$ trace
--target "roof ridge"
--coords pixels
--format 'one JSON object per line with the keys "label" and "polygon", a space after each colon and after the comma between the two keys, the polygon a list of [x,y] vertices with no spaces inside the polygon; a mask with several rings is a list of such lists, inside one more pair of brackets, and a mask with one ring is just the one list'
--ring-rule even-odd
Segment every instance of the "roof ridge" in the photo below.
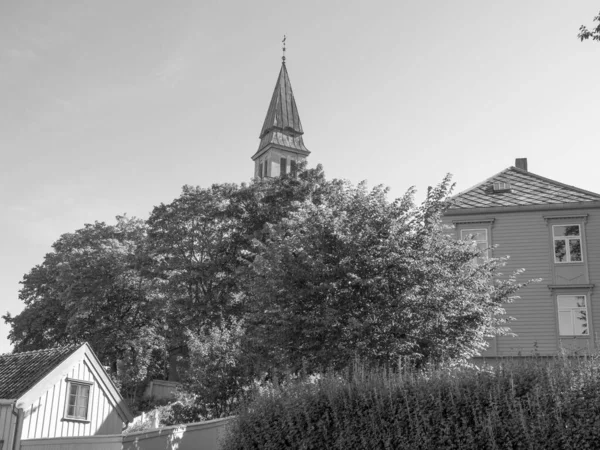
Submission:
{"label": "roof ridge", "polygon": [[505,170],[511,169],[517,172],[522,174],[531,175],[541,180],[564,187],[575,190],[582,193],[590,195],[597,196],[600,198],[600,194],[595,192],[585,190],[572,185],[570,185],[548,178],[534,173],[526,170],[524,170],[514,166],[512,166]]}
{"label": "roof ridge", "polygon": [[59,346],[48,348],[35,350],[23,351],[25,352],[6,353],[0,354],[0,357],[10,357],[24,355],[29,355],[38,353],[49,352],[55,350],[69,349],[71,347],[79,347],[84,344],[67,344],[69,345]]}

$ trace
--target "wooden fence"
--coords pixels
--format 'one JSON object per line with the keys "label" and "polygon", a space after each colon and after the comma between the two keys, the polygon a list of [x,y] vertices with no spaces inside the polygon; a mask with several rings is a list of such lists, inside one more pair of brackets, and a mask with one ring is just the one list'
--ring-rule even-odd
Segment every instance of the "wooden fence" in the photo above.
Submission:
{"label": "wooden fence", "polygon": [[104,436],[72,437],[64,438],[46,438],[22,440],[20,448],[22,450],[109,450],[121,450],[123,437],[122,435],[106,435]]}
{"label": "wooden fence", "polygon": [[133,433],[126,435],[115,435],[80,437],[29,439],[21,441],[20,450],[154,450],[219,450],[221,440],[227,431],[228,426],[233,417],[218,419],[202,422],[172,426]]}
{"label": "wooden fence", "polygon": [[227,427],[233,417],[227,418],[218,419],[202,422],[179,425],[134,433],[124,436],[122,450],[217,450],[220,448],[220,441],[227,431]]}

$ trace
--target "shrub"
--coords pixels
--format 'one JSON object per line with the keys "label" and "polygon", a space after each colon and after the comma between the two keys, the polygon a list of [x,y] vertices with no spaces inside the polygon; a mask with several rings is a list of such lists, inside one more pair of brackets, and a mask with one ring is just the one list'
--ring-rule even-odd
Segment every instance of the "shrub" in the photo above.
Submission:
{"label": "shrub", "polygon": [[441,368],[416,371],[377,371],[355,370],[352,376],[329,374],[315,381],[288,382],[264,391],[241,411],[223,445],[224,450],[297,448],[302,449],[483,449],[596,448],[600,433],[600,358],[593,356],[581,358],[534,358],[504,361],[495,368]]}

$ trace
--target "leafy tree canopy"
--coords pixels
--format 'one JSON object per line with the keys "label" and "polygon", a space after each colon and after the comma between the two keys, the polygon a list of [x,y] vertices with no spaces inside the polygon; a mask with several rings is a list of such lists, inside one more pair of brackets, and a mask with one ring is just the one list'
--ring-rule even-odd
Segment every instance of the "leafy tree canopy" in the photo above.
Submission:
{"label": "leafy tree canopy", "polygon": [[594,17],[593,21],[598,23],[598,25],[590,30],[585,26],[583,25],[580,27],[578,37],[581,41],[589,39],[600,41],[600,13]]}
{"label": "leafy tree canopy", "polygon": [[24,276],[20,297],[26,306],[22,313],[12,318],[9,314],[2,317],[12,326],[9,336],[17,351],[33,350],[66,344],[88,342],[103,361],[110,365],[126,393],[133,395],[137,385],[146,378],[148,369],[155,370],[160,365],[155,356],[163,353],[162,321],[164,316],[163,303],[156,293],[152,279],[145,276],[151,262],[146,251],[146,226],[143,220],[117,217],[117,224],[113,225],[97,222],[74,232],[62,235],[53,245],[53,251],[46,255],[43,262]]}
{"label": "leafy tree canopy", "polygon": [[334,180],[318,205],[306,200],[288,217],[275,224],[267,224],[267,242],[255,242],[254,276],[248,315],[248,338],[267,366],[299,370],[303,365],[310,370],[345,367],[355,355],[374,363],[394,363],[402,356],[421,361],[469,358],[486,347],[486,338],[504,331],[502,303],[511,301],[513,295],[520,286],[513,277],[497,279],[498,269],[504,263],[494,259],[476,267],[472,261],[479,251],[469,244],[457,241],[442,226],[441,219],[450,187],[447,177],[439,186],[429,191],[426,201],[419,207],[414,206],[412,189],[401,199],[391,202],[386,199],[387,190],[379,186],[369,191],[364,184],[354,187],[347,182]]}
{"label": "leafy tree canopy", "polygon": [[491,260],[477,267],[472,262],[480,250],[449,235],[440,221],[451,188],[449,177],[428,193],[426,201],[417,207],[412,189],[401,199],[389,202],[387,189],[326,179],[321,166],[311,170],[302,167],[298,175],[254,181],[248,185],[222,184],[205,188],[185,186],[179,198],[155,208],[147,221],[118,217],[116,225],[96,223],[60,237],[42,263],[24,276],[20,297],[26,307],[18,316],[3,316],[11,326],[10,337],[17,352],[88,340],[103,361],[108,363],[126,395],[133,399],[148,378],[182,377],[186,385],[196,393],[203,417],[228,413],[252,380],[283,373],[345,367],[355,355],[372,364],[390,364],[405,356],[418,362],[466,359],[485,347],[487,337],[505,331],[502,304],[511,301],[519,285],[513,277],[499,277],[498,270],[503,261]]}

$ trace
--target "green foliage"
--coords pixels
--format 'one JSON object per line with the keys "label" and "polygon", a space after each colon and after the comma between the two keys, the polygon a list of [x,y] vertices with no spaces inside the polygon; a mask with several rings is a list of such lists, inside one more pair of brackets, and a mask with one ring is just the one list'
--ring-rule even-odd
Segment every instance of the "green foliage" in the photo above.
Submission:
{"label": "green foliage", "polygon": [[596,41],[600,41],[600,13],[593,18],[594,22],[598,22],[598,25],[590,30],[588,30],[586,26],[582,25],[579,30],[578,38],[582,41],[592,38],[591,39]]}
{"label": "green foliage", "polygon": [[125,396],[135,403],[147,380],[181,377],[195,402],[178,407],[177,416],[211,418],[229,415],[257,382],[304,370],[311,374],[327,367],[343,368],[357,355],[370,365],[392,364],[400,357],[408,357],[418,365],[429,361],[464,360],[486,347],[485,338],[505,331],[502,304],[511,301],[519,285],[514,277],[499,277],[498,270],[503,261],[491,260],[477,267],[470,263],[481,251],[448,235],[440,221],[450,192],[449,176],[437,187],[429,190],[425,203],[414,205],[412,188],[403,198],[389,202],[386,189],[379,186],[371,190],[342,180],[327,180],[320,165],[315,169],[300,168],[298,175],[256,180],[248,185],[221,184],[205,188],[185,186],[179,198],[155,208],[147,221],[119,217],[116,225],[97,223],[60,237],[42,263],[25,275],[20,295],[26,307],[17,317],[4,316],[11,327],[10,338],[18,352],[88,340],[103,362],[111,366],[111,374]]}
{"label": "green foliage", "polygon": [[242,340],[244,336],[244,330],[242,321],[234,321],[228,325],[215,326],[198,335],[190,334],[188,342],[189,355],[188,367],[183,380],[184,391],[194,393],[194,402],[179,409],[175,412],[181,415],[188,411],[198,420],[208,420],[233,415],[239,404],[249,395],[251,386],[255,375],[251,369],[251,365],[242,349]]}
{"label": "green foliage", "polygon": [[344,181],[334,180],[321,187],[322,195],[317,204],[309,198],[278,223],[265,225],[267,240],[255,242],[254,276],[249,290],[252,301],[248,302],[248,340],[258,357],[262,357],[265,367],[278,367],[296,373],[304,366],[310,373],[329,367],[344,368],[355,355],[372,364],[392,364],[401,356],[409,356],[418,362],[467,359],[486,347],[485,338],[505,331],[502,303],[510,302],[519,286],[514,277],[498,278],[498,270],[503,264],[503,260],[491,260],[480,266],[473,265],[472,261],[479,251],[470,245],[454,239],[440,223],[450,189],[448,176],[438,187],[429,190],[426,201],[418,207],[413,204],[413,189],[401,199],[389,203],[386,189],[379,186],[369,191],[363,183],[355,187]]}
{"label": "green foliage", "polygon": [[308,449],[430,449],[435,448],[470,450],[510,448],[521,449],[561,449],[596,448],[600,433],[600,358],[596,355],[581,359],[557,358],[549,360],[529,359],[522,361],[505,361],[495,368],[468,368],[386,371],[355,370],[352,376],[329,375],[315,381],[294,382],[265,391],[241,412],[223,446],[224,450],[297,448]]}
{"label": "green foliage", "polygon": [[146,224],[141,220],[118,216],[116,226],[97,222],[72,233],[64,234],[53,245],[53,252],[47,254],[43,262],[23,277],[20,299],[27,305],[22,313],[14,317],[7,315],[3,317],[11,326],[9,337],[15,346],[15,351],[25,351],[87,341],[105,364],[109,365],[122,388],[122,393],[131,399],[135,398],[150,371],[159,370],[164,354],[162,330],[163,303],[155,291],[153,280],[145,275],[151,263],[146,248]]}

